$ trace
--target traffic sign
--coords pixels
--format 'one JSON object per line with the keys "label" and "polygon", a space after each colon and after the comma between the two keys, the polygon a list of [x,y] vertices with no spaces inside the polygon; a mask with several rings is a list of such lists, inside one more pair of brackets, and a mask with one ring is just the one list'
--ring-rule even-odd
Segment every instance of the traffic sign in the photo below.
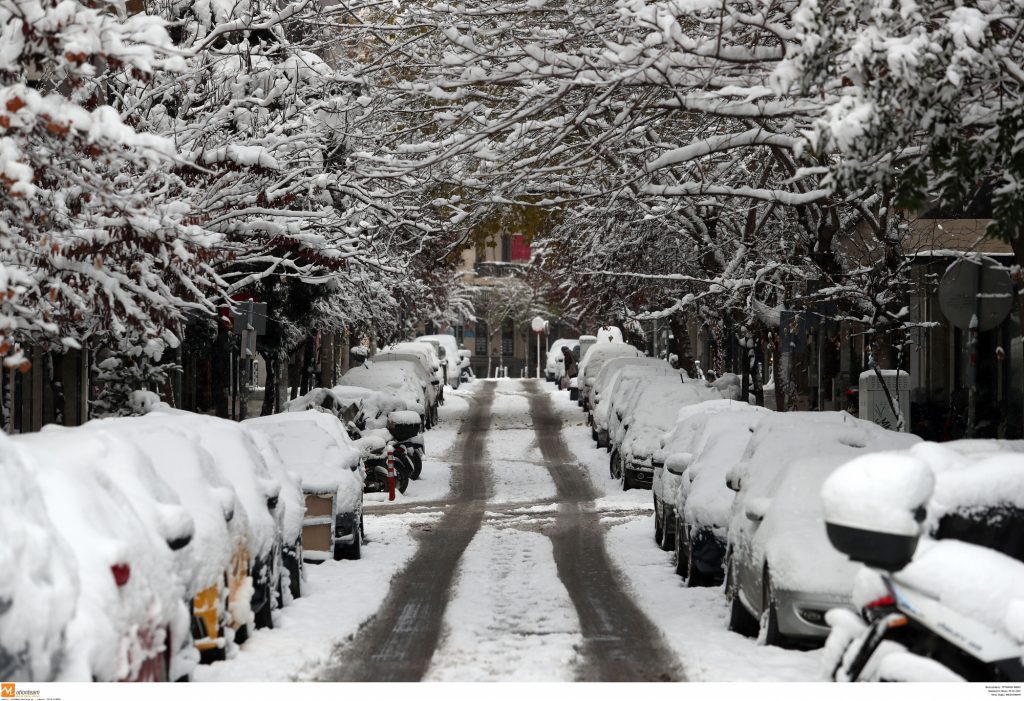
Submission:
{"label": "traffic sign", "polygon": [[965,330],[970,329],[973,316],[977,316],[977,331],[982,332],[998,327],[1010,312],[1013,304],[1014,286],[1007,267],[988,257],[977,256],[961,258],[948,267],[940,283],[938,293],[940,308],[951,324]]}

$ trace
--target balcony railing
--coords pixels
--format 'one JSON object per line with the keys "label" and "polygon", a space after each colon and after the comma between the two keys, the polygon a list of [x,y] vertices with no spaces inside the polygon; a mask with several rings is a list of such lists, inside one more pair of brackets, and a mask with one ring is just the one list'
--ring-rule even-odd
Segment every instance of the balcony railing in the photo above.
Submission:
{"label": "balcony railing", "polygon": [[522,262],[486,261],[479,261],[474,264],[474,274],[478,277],[513,277],[525,274],[528,263]]}

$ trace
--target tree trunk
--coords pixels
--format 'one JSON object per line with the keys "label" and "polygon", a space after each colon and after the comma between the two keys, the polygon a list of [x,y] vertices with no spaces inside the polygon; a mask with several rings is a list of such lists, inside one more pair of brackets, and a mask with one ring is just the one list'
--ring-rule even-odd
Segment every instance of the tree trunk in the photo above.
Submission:
{"label": "tree trunk", "polygon": [[670,326],[674,338],[673,345],[673,352],[678,356],[679,367],[683,369],[692,377],[696,377],[696,367],[688,331],[684,316],[679,314],[674,314],[669,319]]}
{"label": "tree trunk", "polygon": [[277,368],[278,364],[276,356],[267,354],[263,354],[266,367],[266,374],[264,390],[264,397],[261,412],[261,416],[268,416],[276,412],[274,410],[277,393],[278,375]]}
{"label": "tree trunk", "polygon": [[320,359],[320,367],[319,386],[329,388],[335,385],[334,375],[335,361],[335,334],[331,332],[321,334]]}
{"label": "tree trunk", "polygon": [[232,349],[231,339],[223,324],[218,323],[217,337],[214,343],[211,372],[213,403],[216,415],[222,418],[229,418],[229,394],[231,385],[230,356]]}
{"label": "tree trunk", "polygon": [[278,354],[277,364],[278,366],[278,375],[277,390],[274,394],[274,413],[279,413],[282,409],[288,397],[290,378],[289,357],[286,351],[280,350]]}

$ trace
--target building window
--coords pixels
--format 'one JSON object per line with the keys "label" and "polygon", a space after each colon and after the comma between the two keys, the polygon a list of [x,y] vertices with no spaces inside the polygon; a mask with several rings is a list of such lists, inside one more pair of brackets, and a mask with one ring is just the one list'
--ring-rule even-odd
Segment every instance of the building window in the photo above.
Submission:
{"label": "building window", "polygon": [[502,352],[502,356],[510,357],[514,355],[514,325],[511,319],[506,319],[502,326],[502,340],[501,344]]}
{"label": "building window", "polygon": [[512,237],[508,236],[501,236],[501,254],[500,261],[507,262],[511,261],[511,251],[512,245],[511,241]]}
{"label": "building window", "polygon": [[474,354],[480,356],[486,356],[488,353],[488,332],[486,324],[482,322],[477,322],[475,330],[475,349]]}

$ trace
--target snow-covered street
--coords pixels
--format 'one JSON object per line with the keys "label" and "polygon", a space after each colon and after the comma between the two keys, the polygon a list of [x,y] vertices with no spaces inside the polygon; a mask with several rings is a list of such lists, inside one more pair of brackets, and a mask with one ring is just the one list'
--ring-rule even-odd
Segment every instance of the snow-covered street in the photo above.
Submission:
{"label": "snow-covered street", "polygon": [[553,392],[551,384],[530,380],[478,381],[449,396],[438,428],[429,435],[423,479],[393,503],[368,499],[365,517],[368,542],[359,561],[332,561],[307,569],[306,595],[276,613],[275,626],[240,646],[231,659],[198,669],[197,679],[206,681],[285,680],[569,681],[573,680],[816,681],[822,679],[820,654],[766,646],[726,630],[727,609],[721,588],[687,589],[673,570],[670,556],[653,543],[651,491],[622,489],[608,474],[606,451],[594,449],[581,413],[565,392]]}

